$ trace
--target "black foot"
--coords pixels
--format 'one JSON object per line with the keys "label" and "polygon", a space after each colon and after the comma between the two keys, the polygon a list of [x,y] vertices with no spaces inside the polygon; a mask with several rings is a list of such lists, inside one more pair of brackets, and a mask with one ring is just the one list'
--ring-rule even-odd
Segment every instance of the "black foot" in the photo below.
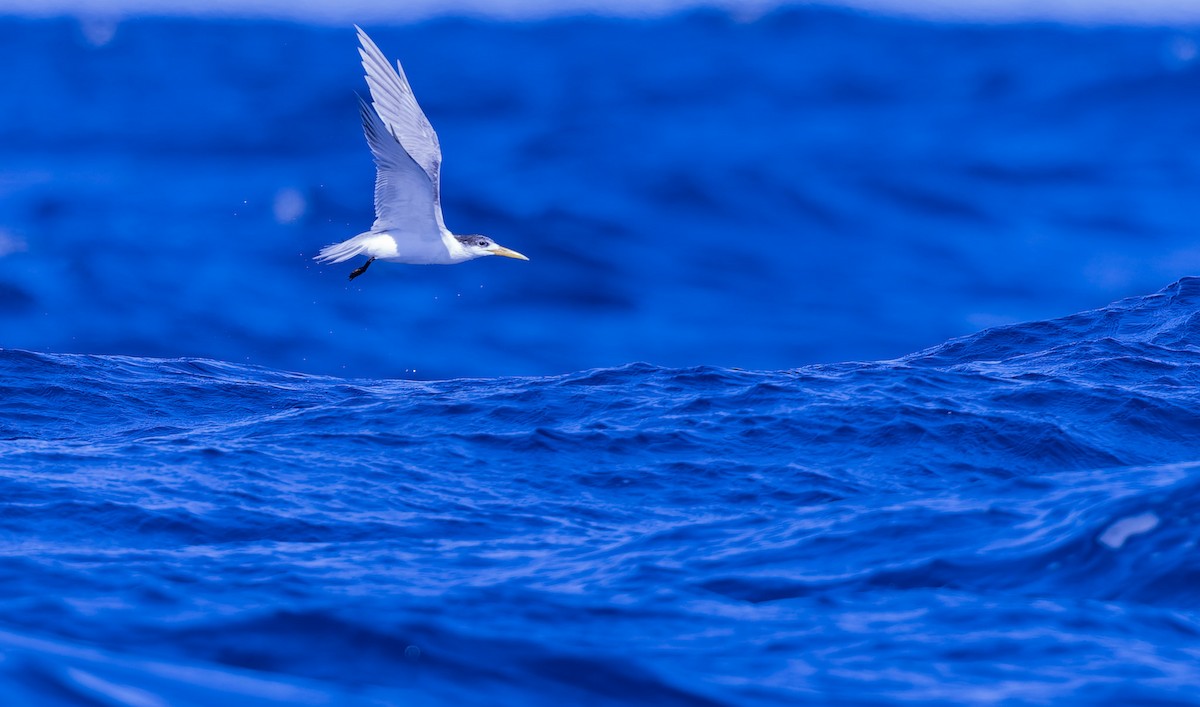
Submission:
{"label": "black foot", "polygon": [[361,275],[365,272],[370,265],[375,259],[373,256],[368,261],[358,268],[352,271],[349,276],[349,279],[352,280]]}

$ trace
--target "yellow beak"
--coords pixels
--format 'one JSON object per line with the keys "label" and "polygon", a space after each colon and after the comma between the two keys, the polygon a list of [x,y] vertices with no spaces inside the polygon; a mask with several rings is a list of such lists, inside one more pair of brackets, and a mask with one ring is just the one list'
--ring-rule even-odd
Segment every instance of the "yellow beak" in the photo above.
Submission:
{"label": "yellow beak", "polygon": [[491,252],[496,255],[527,261],[530,259],[518,252],[497,245],[496,248]]}

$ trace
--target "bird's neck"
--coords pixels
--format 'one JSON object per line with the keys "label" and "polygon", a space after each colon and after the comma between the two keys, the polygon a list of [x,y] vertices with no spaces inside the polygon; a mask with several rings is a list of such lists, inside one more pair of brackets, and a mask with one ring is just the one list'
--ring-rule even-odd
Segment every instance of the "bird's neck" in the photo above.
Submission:
{"label": "bird's neck", "polygon": [[445,239],[448,245],[448,254],[451,260],[455,263],[473,259],[477,256],[467,249],[463,243],[463,237],[454,234],[447,229],[443,229],[445,235],[450,237]]}

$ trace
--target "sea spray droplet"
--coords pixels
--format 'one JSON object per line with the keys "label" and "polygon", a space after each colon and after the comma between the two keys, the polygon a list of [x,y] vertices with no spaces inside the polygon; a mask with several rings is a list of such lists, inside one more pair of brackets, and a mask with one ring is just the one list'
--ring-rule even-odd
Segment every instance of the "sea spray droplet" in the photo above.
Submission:
{"label": "sea spray droplet", "polygon": [[1139,515],[1127,517],[1115,522],[1104,531],[1099,538],[1099,542],[1115,550],[1121,548],[1130,537],[1144,533],[1154,529],[1159,523],[1159,517],[1151,511]]}

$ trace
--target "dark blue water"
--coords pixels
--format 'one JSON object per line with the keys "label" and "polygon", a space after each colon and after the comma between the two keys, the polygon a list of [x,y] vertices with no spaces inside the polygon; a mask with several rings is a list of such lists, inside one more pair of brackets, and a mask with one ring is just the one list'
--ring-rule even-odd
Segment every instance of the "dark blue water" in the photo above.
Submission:
{"label": "dark blue water", "polygon": [[[100,704],[330,703],[461,704],[789,704],[812,698],[839,701],[1187,703],[1200,683],[1200,568],[1196,547],[1200,510],[1200,279],[1185,279],[1159,293],[1058,320],[993,329],[890,362],[807,366],[779,372],[631,365],[559,376],[422,382],[336,379],[202,360],[0,352],[0,468],[4,554],[0,565],[2,690],[40,704],[92,700]],[[132,689],[146,701],[111,699]]]}
{"label": "dark blue water", "polygon": [[455,20],[369,30],[388,56],[400,57],[445,147],[444,206],[451,229],[486,233],[532,259],[425,268],[380,264],[350,284],[350,268],[312,265],[315,250],[370,225],[372,172],[351,93],[365,90],[351,29],[260,22],[0,20],[0,503],[0,702],[17,705],[410,704],[420,705],[1183,704],[1200,703],[1200,278],[1200,82],[1196,30],[926,24],[799,9],[744,22],[706,11],[645,21],[574,19],[518,24]]}
{"label": "dark blue water", "polygon": [[646,21],[577,19],[513,25],[449,19],[399,28],[366,26],[388,56],[401,58],[444,147],[443,200],[447,224],[459,233],[481,232],[531,257],[530,263],[492,259],[450,268],[379,267],[350,284],[352,266],[317,266],[310,259],[320,247],[363,231],[372,222],[373,165],[362,135],[353,93],[366,91],[352,28],[237,22],[133,19],[115,24],[0,19],[0,228],[16,246],[0,247],[0,345],[41,351],[203,357],[323,374],[432,379],[468,375],[543,375],[644,361],[665,366],[719,365],[761,370],[811,363],[892,358],[992,325],[1058,317],[1156,289],[1200,270],[1195,224],[1200,222],[1200,31],[1157,29],[934,25],[797,9],[743,23],[712,12]]}

